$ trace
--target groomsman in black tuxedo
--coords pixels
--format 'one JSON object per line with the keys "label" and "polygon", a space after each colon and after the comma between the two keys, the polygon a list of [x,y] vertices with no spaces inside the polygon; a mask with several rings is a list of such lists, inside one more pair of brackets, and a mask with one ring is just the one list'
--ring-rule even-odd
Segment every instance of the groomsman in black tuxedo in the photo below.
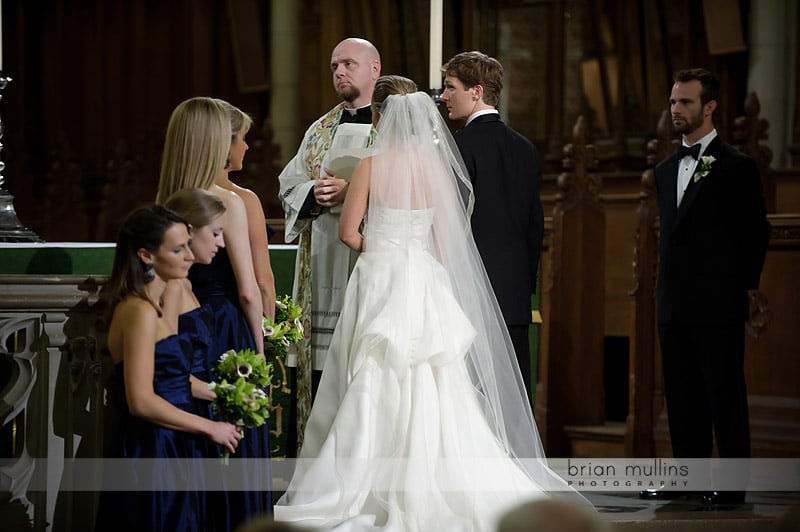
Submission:
{"label": "groomsman in black tuxedo", "polygon": [[[765,302],[758,286],[770,233],[758,170],[754,161],[726,143],[718,136],[711,117],[718,105],[719,82],[709,71],[692,69],[676,73],[670,97],[671,114],[675,131],[682,134],[682,147],[654,168],[660,215],[660,260],[657,295],[659,333],[662,356],[664,385],[673,455],[677,458],[708,458],[712,456],[712,428],[720,458],[750,458],[750,431],[743,365],[745,324]],[[706,503],[744,502],[744,492],[721,491],[706,495]]]}
{"label": "groomsman in black tuxedo", "polygon": [[531,317],[531,297],[535,290],[543,233],[544,217],[540,197],[542,177],[539,155],[533,144],[502,121],[496,108],[502,88],[503,67],[497,60],[480,52],[474,51],[457,54],[442,68],[445,75],[442,99],[452,120],[466,120],[466,126],[455,133],[454,138],[461,152],[474,187],[475,203],[471,221],[473,234],[511,337],[529,399],[532,391],[530,354],[528,334]]}

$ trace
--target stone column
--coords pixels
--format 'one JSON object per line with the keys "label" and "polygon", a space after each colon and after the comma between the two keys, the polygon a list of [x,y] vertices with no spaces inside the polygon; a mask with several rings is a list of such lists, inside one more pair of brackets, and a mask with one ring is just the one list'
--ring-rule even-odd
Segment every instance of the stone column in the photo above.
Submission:
{"label": "stone column", "polygon": [[300,38],[299,9],[300,3],[293,0],[273,0],[271,4],[270,53],[270,66],[271,91],[270,114],[274,141],[280,148],[280,159],[277,163],[284,166],[296,151],[300,141],[301,132],[297,123],[299,111],[299,83],[300,69],[299,42]]}
{"label": "stone column", "polygon": [[750,47],[748,85],[748,92],[755,91],[761,104],[761,116],[770,122],[769,138],[765,142],[772,150],[774,155],[773,166],[779,168],[789,166],[789,160],[787,147],[791,140],[794,110],[796,104],[796,36],[797,6],[795,0],[753,0],[751,4],[750,29]]}

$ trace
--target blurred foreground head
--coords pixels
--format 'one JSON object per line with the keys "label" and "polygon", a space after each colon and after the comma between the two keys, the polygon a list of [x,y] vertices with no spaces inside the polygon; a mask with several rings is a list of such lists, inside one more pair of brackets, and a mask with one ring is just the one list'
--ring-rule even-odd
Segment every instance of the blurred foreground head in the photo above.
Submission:
{"label": "blurred foreground head", "polygon": [[611,528],[594,510],[587,509],[572,502],[564,500],[547,499],[525,503],[507,512],[501,519],[498,526],[498,532],[610,532]]}

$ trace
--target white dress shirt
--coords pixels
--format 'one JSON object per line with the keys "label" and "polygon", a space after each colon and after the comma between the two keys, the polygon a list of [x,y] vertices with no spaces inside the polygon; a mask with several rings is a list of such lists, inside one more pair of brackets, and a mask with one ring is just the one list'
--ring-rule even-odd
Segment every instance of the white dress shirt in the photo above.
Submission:
{"label": "white dress shirt", "polygon": [[483,109],[485,110],[477,111],[469,116],[466,122],[465,126],[469,124],[471,121],[480,116],[488,114],[500,114],[498,113],[500,112],[495,109]]}
{"label": "white dress shirt", "polygon": [[[698,164],[700,159],[710,143],[717,135],[716,129],[712,129],[712,131],[698,141],[701,146],[697,161],[688,155],[679,160],[678,164],[677,193],[677,205],[679,206],[685,192]],[[686,143],[684,138],[683,145],[687,147],[692,147]]]}

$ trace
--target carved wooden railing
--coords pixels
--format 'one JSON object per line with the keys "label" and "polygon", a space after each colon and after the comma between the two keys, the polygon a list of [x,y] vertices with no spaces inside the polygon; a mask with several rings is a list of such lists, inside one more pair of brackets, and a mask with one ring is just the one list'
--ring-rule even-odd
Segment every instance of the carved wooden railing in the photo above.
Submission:
{"label": "carved wooden railing", "polygon": [[104,369],[97,347],[105,344],[105,332],[102,325],[100,295],[105,279],[80,276],[1,275],[0,284],[0,356],[11,369],[10,375],[0,391],[1,446],[10,449],[11,460],[0,467],[0,489],[11,493],[13,501],[5,506],[3,516],[10,510],[20,521],[8,528],[2,523],[2,529],[26,530],[30,519],[33,530],[92,530],[97,498],[93,493],[74,492],[64,483],[65,459],[102,457],[102,425]]}
{"label": "carved wooden railing", "polygon": [[0,357],[2,361],[4,377],[1,382],[0,423],[4,439],[3,448],[8,449],[8,454],[0,467],[0,490],[8,500],[7,509],[3,514],[10,517],[3,522],[4,529],[25,530],[35,521],[44,522],[46,496],[44,492],[32,490],[36,477],[40,475],[36,467],[36,458],[42,456],[46,432],[37,420],[47,415],[46,387],[36,383],[46,382],[46,371],[42,371],[46,356],[43,349],[41,318],[33,316],[0,316]]}

